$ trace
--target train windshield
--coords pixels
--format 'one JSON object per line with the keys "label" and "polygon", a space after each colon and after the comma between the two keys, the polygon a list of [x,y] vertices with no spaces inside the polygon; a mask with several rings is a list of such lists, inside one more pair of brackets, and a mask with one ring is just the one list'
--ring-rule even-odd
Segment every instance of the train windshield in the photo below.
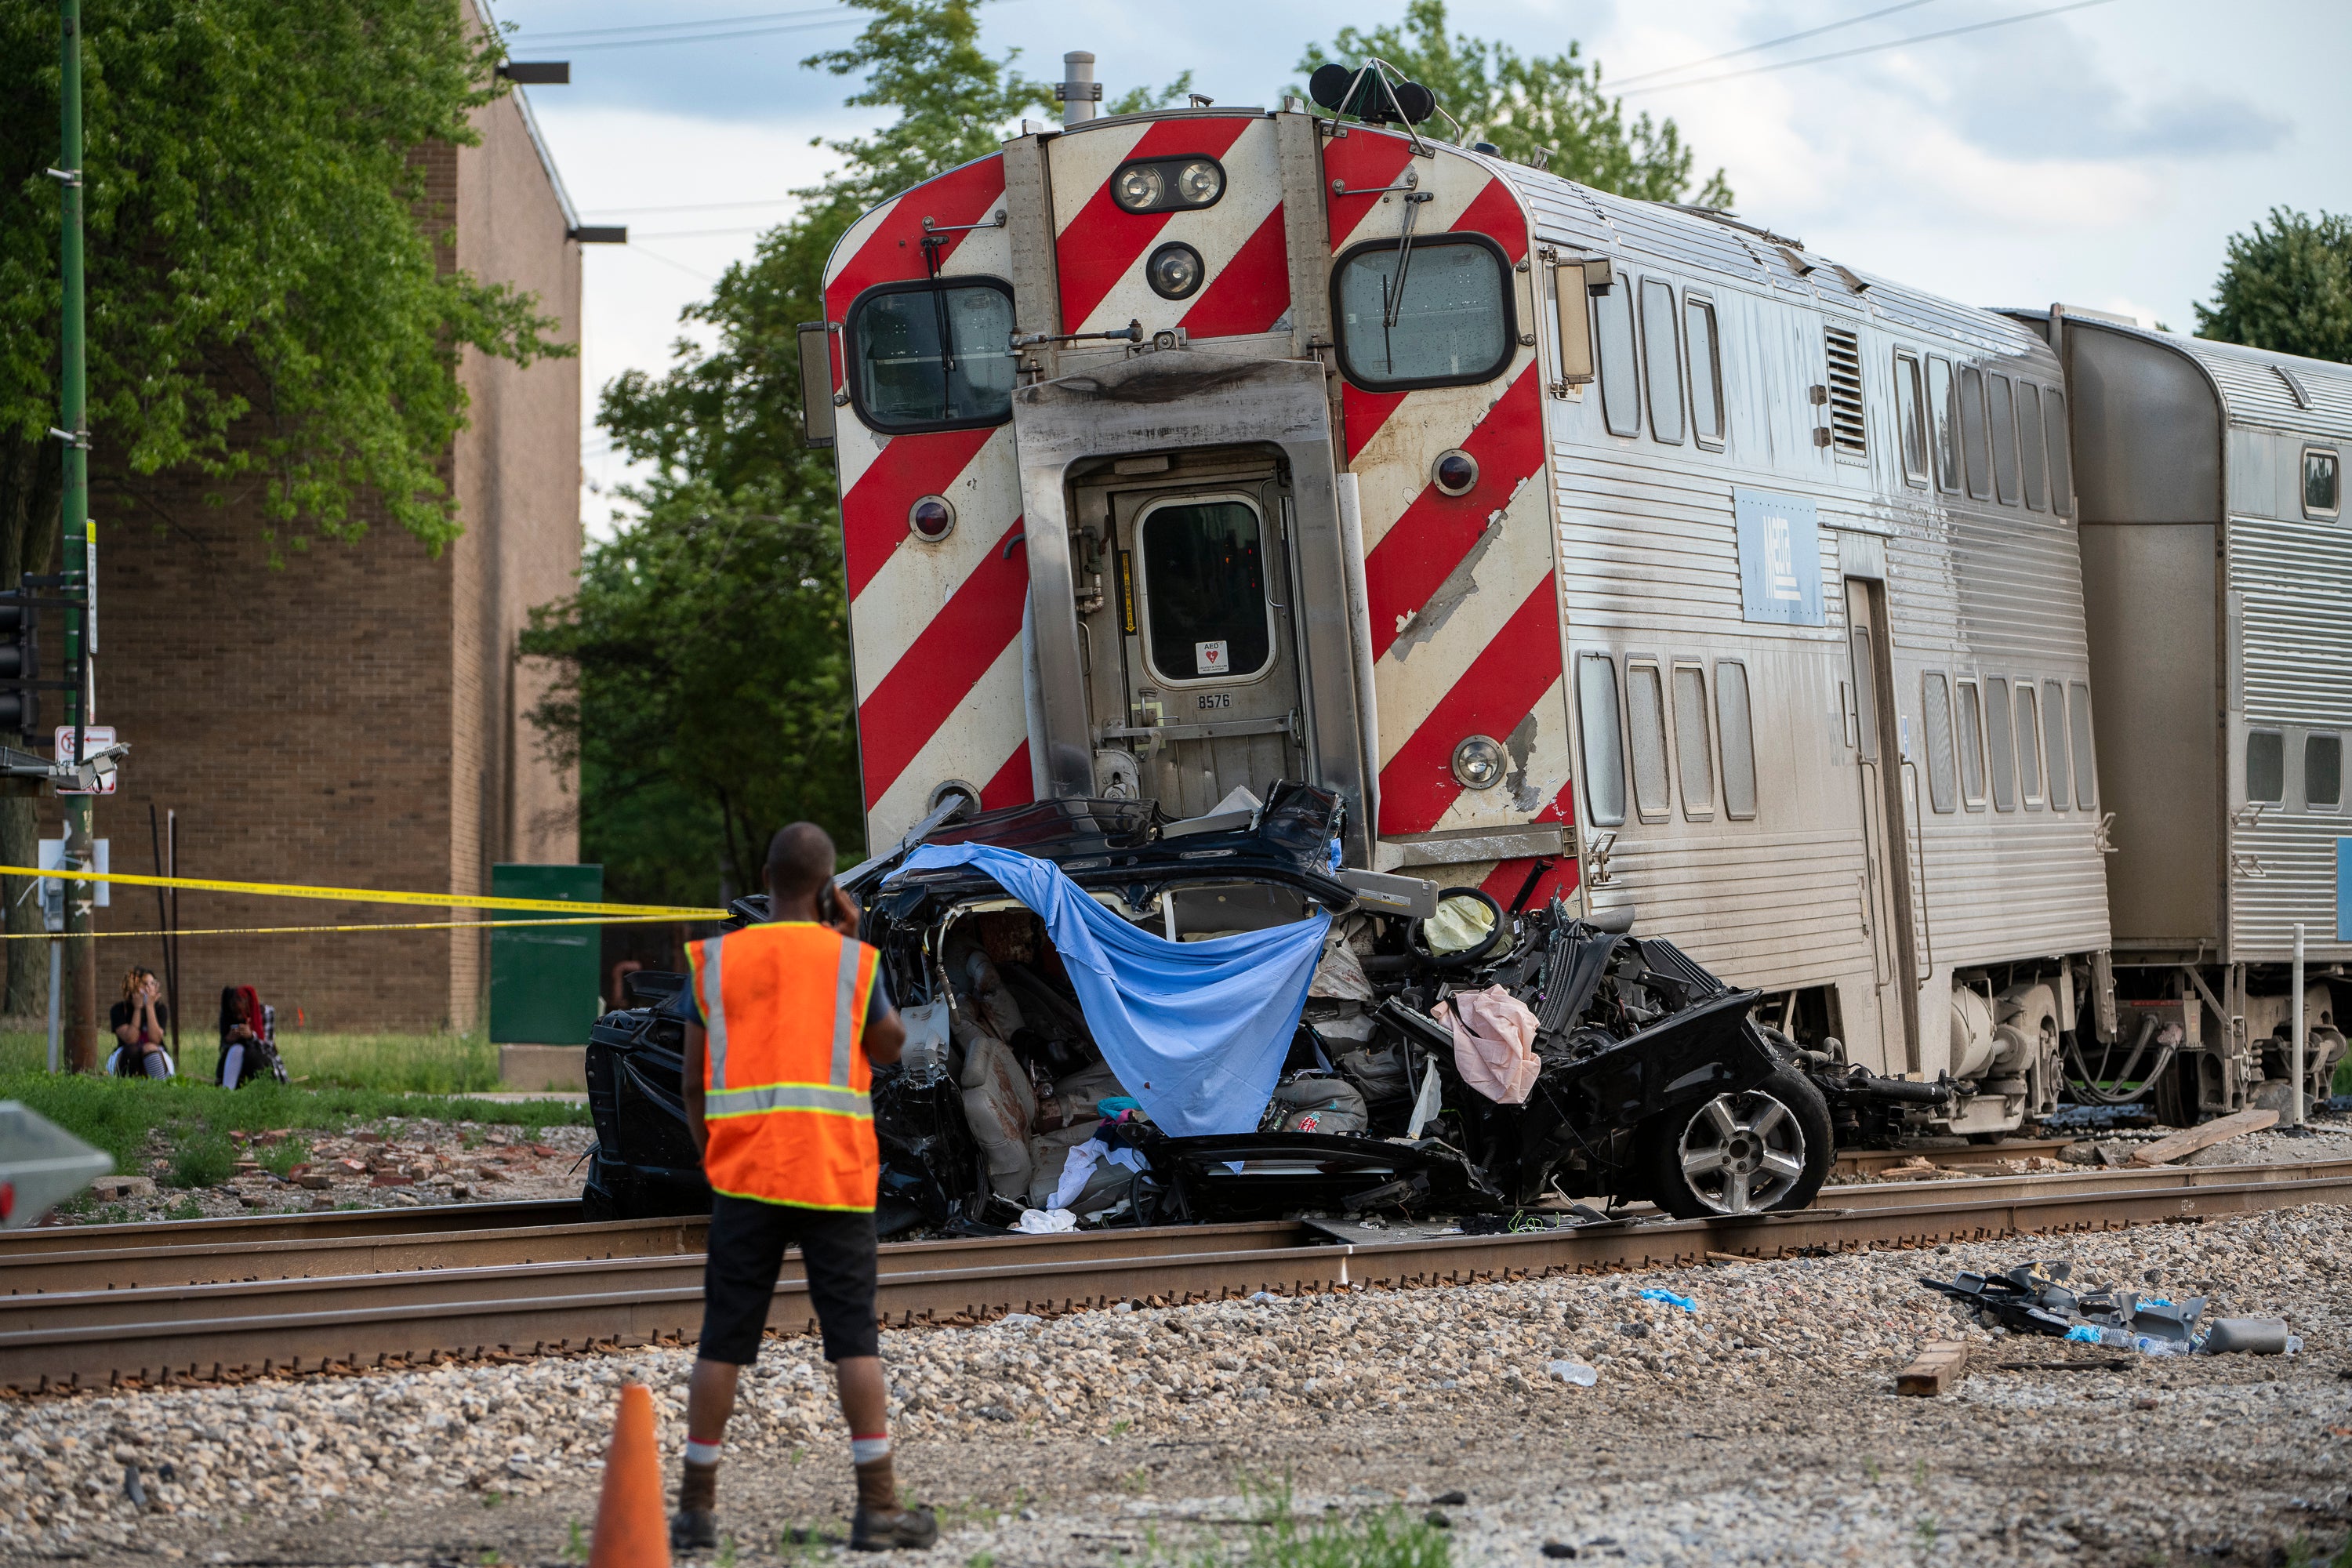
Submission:
{"label": "train windshield", "polygon": [[1492,243],[1468,237],[1418,241],[1408,249],[1389,243],[1358,247],[1338,268],[1337,287],[1342,355],[1349,378],[1364,387],[1397,388],[1486,381],[1499,372],[1511,358],[1513,326],[1507,264]]}
{"label": "train windshield", "polygon": [[1013,314],[1011,295],[994,282],[961,281],[879,289],[860,300],[850,311],[851,390],[868,426],[886,431],[916,431],[1001,424],[1009,419],[1015,363],[1010,345]]}

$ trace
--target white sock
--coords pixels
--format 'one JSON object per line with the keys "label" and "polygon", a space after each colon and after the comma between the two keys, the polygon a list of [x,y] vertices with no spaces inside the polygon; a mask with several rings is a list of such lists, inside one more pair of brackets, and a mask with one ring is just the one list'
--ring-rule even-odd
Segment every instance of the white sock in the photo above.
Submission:
{"label": "white sock", "polygon": [[891,1453],[891,1441],[887,1434],[869,1436],[852,1436],[852,1454],[854,1466],[863,1466],[889,1457]]}
{"label": "white sock", "polygon": [[706,1443],[689,1438],[685,1447],[685,1461],[689,1464],[706,1467],[719,1464],[724,1439]]}

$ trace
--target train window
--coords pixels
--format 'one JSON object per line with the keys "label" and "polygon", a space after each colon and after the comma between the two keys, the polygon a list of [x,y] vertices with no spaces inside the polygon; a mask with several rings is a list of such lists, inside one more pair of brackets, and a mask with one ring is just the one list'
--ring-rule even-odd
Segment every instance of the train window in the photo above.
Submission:
{"label": "train window", "polygon": [[2074,778],[2074,794],[2077,805],[2085,812],[2095,808],[2095,792],[2090,690],[2084,682],[2072,682],[2069,688],[2068,711]]}
{"label": "train window", "polygon": [[1232,497],[1159,503],[1145,512],[1139,526],[1146,652],[1158,678],[1170,682],[1245,679],[1262,672],[1272,660],[1268,601],[1263,580],[1262,523],[1255,506]]}
{"label": "train window", "polygon": [[1995,808],[2005,813],[2016,809],[2015,757],[2009,683],[2005,679],[1994,678],[1988,683],[1985,716],[1988,728],[1992,795]]}
{"label": "train window", "polygon": [[1714,784],[1706,711],[1705,674],[1701,666],[1678,664],[1673,669],[1673,693],[1676,753],[1684,814],[1688,820],[1709,820],[1714,815]]}
{"label": "train window", "polygon": [[1714,306],[1709,300],[1685,293],[1685,320],[1690,370],[1693,435],[1702,446],[1722,442],[1725,433],[1721,355]]}
{"label": "train window", "polygon": [[1015,361],[1008,346],[1013,321],[1012,294],[1006,286],[992,279],[883,284],[853,303],[848,317],[847,384],[860,418],[874,430],[908,433],[1001,425],[1010,419]]}
{"label": "train window", "polygon": [[2043,392],[2043,416],[2048,442],[2052,508],[2059,516],[2071,516],[2074,510],[2071,485],[2071,452],[2063,394],[2055,387]]}
{"label": "train window", "polygon": [[1956,493],[1961,489],[1961,468],[1959,453],[1959,434],[1954,383],[1949,361],[1938,356],[1931,356],[1928,362],[1928,412],[1932,426],[1932,442],[1937,483],[1942,490]]}
{"label": "train window", "polygon": [[1959,384],[1960,424],[1968,493],[1978,500],[1990,500],[1992,494],[1990,475],[1987,453],[1987,430],[1982,376],[1978,367],[1969,366],[1962,368]]}
{"label": "train window", "polygon": [[2021,679],[2015,686],[2016,751],[2021,800],[2029,810],[2043,805],[2039,738],[2041,734],[2037,696],[2032,682]]}
{"label": "train window", "polygon": [[1980,689],[1975,680],[1962,679],[1956,681],[1958,730],[1957,743],[1961,796],[1964,806],[1972,811],[1982,810],[1986,803],[1985,785],[1985,763]]}
{"label": "train window", "polygon": [[1579,659],[1578,693],[1580,730],[1586,769],[1587,811],[1593,824],[1603,827],[1622,825],[1625,818],[1625,795],[1622,738],[1613,659],[1603,654],[1585,654]]}
{"label": "train window", "polygon": [[1927,775],[1931,805],[1936,813],[1952,813],[1955,809],[1955,742],[1948,679],[1942,673],[1929,672],[1924,676],[1924,714],[1927,755]]}
{"label": "train window", "polygon": [[2069,789],[2069,766],[2065,690],[2062,681],[2044,681],[2042,691],[2042,723],[2048,782],[2047,800],[2052,810],[2067,810]]}
{"label": "train window", "polygon": [[1897,353],[1895,363],[1897,418],[1899,428],[1898,447],[1906,481],[1916,486],[1925,486],[1927,481],[1927,444],[1925,426],[1919,362],[1915,355]]}
{"label": "train window", "polygon": [[1603,414],[1607,429],[1613,435],[1627,437],[1638,435],[1640,425],[1638,382],[1630,282],[1621,276],[1617,285],[1594,299]]}
{"label": "train window", "polygon": [[2303,478],[2304,510],[2308,517],[2336,517],[2339,510],[2339,479],[2337,453],[2334,450],[2307,448],[2303,452]]}
{"label": "train window", "polygon": [[1717,715],[1722,758],[1724,814],[1731,819],[1748,820],[1757,816],[1757,781],[1748,673],[1743,663],[1719,660],[1717,666]]}
{"label": "train window", "polygon": [[1681,445],[1685,428],[1679,349],[1675,321],[1675,290],[1667,281],[1644,279],[1642,284],[1642,325],[1645,355],[1643,367],[1647,383],[1653,438],[1665,443]]}
{"label": "train window", "polygon": [[1407,251],[1390,240],[1358,246],[1343,256],[1334,269],[1341,367],[1350,382],[1370,390],[1396,390],[1485,382],[1500,373],[1513,357],[1517,332],[1509,280],[1511,267],[1498,246],[1483,236],[1465,234],[1418,240]]}
{"label": "train window", "polygon": [[1659,670],[1655,664],[1629,660],[1626,668],[1627,738],[1637,814],[1645,819],[1662,819],[1669,813],[1669,789],[1663,687]]}
{"label": "train window", "polygon": [[2019,470],[2015,418],[2011,378],[1996,373],[1987,376],[1990,441],[1997,497],[2001,505],[2016,505],[2019,499]]}
{"label": "train window", "polygon": [[2041,412],[2041,389],[2033,383],[2020,381],[2017,384],[2017,424],[2024,503],[2032,510],[2043,510],[2046,504],[2046,473],[2043,423]]}
{"label": "train window", "polygon": [[2275,803],[2283,801],[2284,793],[2284,735],[2279,731],[2249,731],[2246,744],[2246,799],[2252,803]]}
{"label": "train window", "polygon": [[2342,738],[2336,733],[2314,733],[2306,736],[2305,752],[2305,802],[2309,809],[2336,811],[2341,805],[2342,777]]}

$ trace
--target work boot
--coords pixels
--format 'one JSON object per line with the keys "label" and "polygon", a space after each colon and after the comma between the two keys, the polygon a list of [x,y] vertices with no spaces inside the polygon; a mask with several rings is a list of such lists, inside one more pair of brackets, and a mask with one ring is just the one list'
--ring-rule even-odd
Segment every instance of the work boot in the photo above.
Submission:
{"label": "work boot", "polygon": [[904,1549],[929,1549],[938,1539],[938,1524],[932,1510],[921,1507],[884,1510],[870,1510],[862,1504],[855,1511],[849,1545],[853,1551],[872,1552]]}
{"label": "work boot", "polygon": [[670,1544],[673,1552],[715,1551],[719,1545],[714,1510],[681,1510],[673,1516],[670,1522]]}
{"label": "work boot", "polygon": [[671,1520],[670,1541],[674,1551],[715,1550],[718,1544],[715,1519],[717,1465],[699,1465],[688,1461],[683,1467],[679,1487],[677,1510]]}

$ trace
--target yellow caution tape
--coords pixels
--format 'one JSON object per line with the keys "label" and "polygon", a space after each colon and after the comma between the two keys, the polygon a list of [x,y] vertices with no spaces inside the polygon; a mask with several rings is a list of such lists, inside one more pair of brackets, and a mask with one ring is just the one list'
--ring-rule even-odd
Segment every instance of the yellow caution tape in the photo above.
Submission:
{"label": "yellow caution tape", "polygon": [[[94,931],[87,934],[94,938],[159,938],[190,936],[378,931],[410,931],[644,923],[677,923],[666,915],[530,920],[381,923],[278,927],[184,929],[177,931]],[[67,940],[68,932],[46,931],[0,934],[0,940],[39,941]]]}
{"label": "yellow caution tape", "polygon": [[639,905],[499,897],[488,895],[386,890],[164,877],[0,865],[0,875],[72,882],[96,881],[142,887],[172,888],[247,895],[445,908],[539,911],[679,922],[719,921],[729,916],[722,909]]}

